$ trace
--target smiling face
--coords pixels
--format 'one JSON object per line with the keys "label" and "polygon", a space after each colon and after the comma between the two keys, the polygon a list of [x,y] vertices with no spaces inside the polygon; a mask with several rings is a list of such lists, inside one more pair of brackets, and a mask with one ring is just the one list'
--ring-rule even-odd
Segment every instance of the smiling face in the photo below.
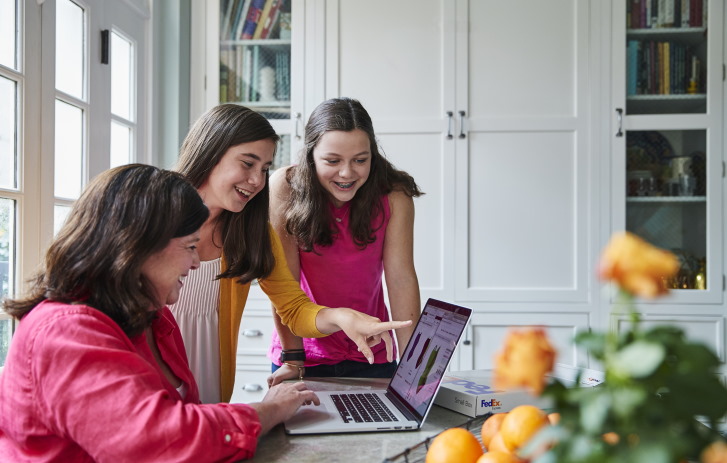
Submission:
{"label": "smiling face", "polygon": [[328,193],[334,204],[338,207],[354,198],[355,194],[367,180],[371,169],[371,150],[368,135],[363,130],[355,129],[351,131],[329,131],[322,135],[313,151],[313,156],[317,177],[320,183]]}
{"label": "smiling face", "polygon": [[150,282],[155,293],[158,306],[173,304],[178,300],[183,281],[191,269],[195,269],[199,267],[200,260],[197,251],[196,245],[200,238],[199,230],[191,235],[172,239],[165,248],[151,255],[143,264],[141,268],[141,274]]}
{"label": "smiling face", "polygon": [[230,147],[225,153],[206,179],[198,189],[200,194],[211,211],[224,209],[235,213],[242,211],[246,204],[265,187],[268,172],[272,164],[276,146],[269,138],[248,143],[244,143]]}

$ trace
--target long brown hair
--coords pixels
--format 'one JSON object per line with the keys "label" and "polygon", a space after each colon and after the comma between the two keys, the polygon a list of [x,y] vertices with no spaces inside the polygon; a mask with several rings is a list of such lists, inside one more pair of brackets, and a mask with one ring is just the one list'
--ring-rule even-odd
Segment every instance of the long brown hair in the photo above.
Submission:
{"label": "long brown hair", "polygon": [[[174,169],[186,176],[197,189],[202,185],[228,149],[239,144],[268,139],[277,144],[279,137],[270,124],[262,115],[246,107],[233,104],[223,104],[210,109],[195,122],[183,142],[179,159]],[[221,228],[223,254],[228,268],[216,278],[238,278],[239,283],[246,283],[257,278],[264,278],[270,274],[275,264],[269,232],[269,181],[266,173],[265,187],[238,213],[223,210],[215,225]]]}
{"label": "long brown hair", "polygon": [[315,245],[327,246],[333,243],[334,233],[332,226],[332,219],[328,206],[329,201],[328,194],[318,180],[314,161],[313,152],[323,135],[329,131],[349,131],[360,129],[368,135],[371,154],[371,166],[369,176],[351,201],[350,212],[350,227],[355,243],[362,248],[375,241],[376,225],[373,220],[383,214],[380,197],[397,189],[412,197],[417,197],[423,194],[412,177],[404,171],[398,170],[382,154],[376,139],[371,118],[359,101],[349,98],[334,98],[321,103],[312,113],[305,127],[305,151],[301,153],[299,163],[288,170],[286,178],[291,187],[290,201],[286,204],[284,213],[286,231],[297,238],[299,246],[305,251],[311,251]]}
{"label": "long brown hair", "polygon": [[103,172],[90,183],[76,202],[65,222],[47,251],[42,267],[31,280],[27,297],[4,300],[4,309],[19,320],[45,299],[67,303],[82,302],[108,315],[131,337],[140,334],[149,324],[158,305],[153,286],[141,273],[141,267],[150,256],[166,247],[172,238],[191,234],[198,230],[208,217],[209,212],[194,187],[180,174],[146,165],[130,164]]}

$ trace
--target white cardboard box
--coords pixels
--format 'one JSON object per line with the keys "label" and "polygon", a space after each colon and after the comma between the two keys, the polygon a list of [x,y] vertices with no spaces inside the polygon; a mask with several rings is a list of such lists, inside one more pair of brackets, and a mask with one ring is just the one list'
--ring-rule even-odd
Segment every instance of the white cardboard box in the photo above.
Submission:
{"label": "white cardboard box", "polygon": [[[499,390],[492,387],[494,374],[491,370],[471,370],[446,373],[444,377],[434,403],[471,417],[492,413],[506,412],[511,410],[518,405],[529,404],[545,409],[550,408],[552,404],[549,399],[538,397],[523,389],[509,390]],[[562,364],[556,364],[554,370],[549,376],[557,378],[565,385],[569,387],[576,387],[576,376],[580,369]],[[582,368],[583,372],[579,386],[584,387],[594,387],[604,382],[604,372]]]}

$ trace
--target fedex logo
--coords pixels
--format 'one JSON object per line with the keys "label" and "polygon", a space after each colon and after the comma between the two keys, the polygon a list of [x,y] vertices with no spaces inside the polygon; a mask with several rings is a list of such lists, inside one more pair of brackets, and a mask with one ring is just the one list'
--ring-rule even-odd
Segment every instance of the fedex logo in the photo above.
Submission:
{"label": "fedex logo", "polygon": [[492,399],[488,401],[484,400],[481,401],[481,407],[499,407],[502,405],[500,401],[493,399]]}

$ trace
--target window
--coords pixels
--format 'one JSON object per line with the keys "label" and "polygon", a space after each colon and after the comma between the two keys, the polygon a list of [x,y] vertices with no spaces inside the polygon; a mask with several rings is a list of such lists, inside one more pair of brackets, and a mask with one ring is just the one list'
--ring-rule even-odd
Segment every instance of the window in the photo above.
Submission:
{"label": "window", "polygon": [[135,90],[134,81],[135,72],[134,61],[135,52],[133,43],[118,31],[112,31],[111,36],[111,143],[110,151],[111,155],[110,162],[111,167],[127,164],[134,158],[133,145],[134,147],[135,128],[134,124],[135,108],[133,95]]}
{"label": "window", "polygon": [[[151,162],[144,148],[148,107],[145,52],[150,22],[150,0],[0,0],[0,298],[17,295],[41,260],[43,251],[65,220],[74,202],[90,179],[107,168],[131,162]],[[0,310],[0,369],[4,364],[14,325],[13,320]],[[100,31],[109,31],[109,63],[102,63],[102,35]]]}
{"label": "window", "polygon": [[[18,186],[19,145],[17,135],[20,129],[19,94],[23,80],[22,70],[18,68],[18,7],[15,0],[0,0],[0,299],[13,294],[16,282],[17,240],[17,231],[16,218],[18,201],[22,199]],[[10,341],[14,321],[8,316],[0,311],[0,366],[4,365]]]}

